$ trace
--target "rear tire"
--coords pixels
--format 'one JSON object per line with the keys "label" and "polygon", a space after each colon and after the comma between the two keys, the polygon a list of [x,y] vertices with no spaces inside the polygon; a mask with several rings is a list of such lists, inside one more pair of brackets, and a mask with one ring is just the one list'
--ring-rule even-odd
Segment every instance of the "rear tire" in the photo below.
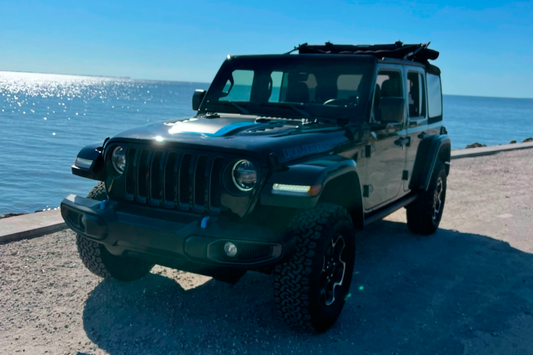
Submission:
{"label": "rear tire", "polygon": [[421,193],[417,199],[407,206],[406,210],[407,214],[407,224],[410,231],[416,234],[429,235],[433,233],[437,230],[441,220],[445,203],[447,182],[446,170],[443,162],[439,162],[435,167],[428,190]]}
{"label": "rear tire", "polygon": [[[76,235],[76,242],[78,251],[81,259],[86,268],[94,274],[103,278],[114,279],[121,281],[132,281],[141,278],[150,271],[154,264],[145,261],[132,258],[112,255],[105,247],[104,245],[88,239],[80,235]],[[107,198],[107,194],[104,182],[99,182],[89,193],[86,197],[101,201]]]}
{"label": "rear tire", "polygon": [[342,310],[349,291],[353,272],[355,253],[355,231],[349,213],[341,206],[330,204],[319,204],[314,208],[303,211],[295,216],[289,227],[288,231],[296,239],[296,251],[289,261],[277,266],[275,270],[274,291],[274,296],[278,312],[287,324],[293,327],[308,331],[324,332],[335,323]]}

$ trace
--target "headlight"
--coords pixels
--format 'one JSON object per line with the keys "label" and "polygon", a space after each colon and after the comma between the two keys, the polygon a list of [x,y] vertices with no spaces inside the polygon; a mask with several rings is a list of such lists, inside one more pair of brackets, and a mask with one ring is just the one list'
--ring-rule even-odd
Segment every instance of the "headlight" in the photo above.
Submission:
{"label": "headlight", "polygon": [[239,160],[234,166],[232,172],[232,178],[235,185],[239,190],[244,191],[251,191],[254,187],[257,181],[257,170],[254,165],[250,161],[244,160]]}
{"label": "headlight", "polygon": [[121,146],[117,146],[113,151],[111,156],[112,164],[116,171],[121,175],[124,171],[126,163],[126,151]]}

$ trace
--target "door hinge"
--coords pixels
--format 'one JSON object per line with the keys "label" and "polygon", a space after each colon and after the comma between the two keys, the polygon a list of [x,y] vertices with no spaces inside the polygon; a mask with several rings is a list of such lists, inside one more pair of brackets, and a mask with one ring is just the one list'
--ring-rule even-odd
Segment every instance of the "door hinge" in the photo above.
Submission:
{"label": "door hinge", "polygon": [[403,170],[402,175],[402,180],[403,180],[407,181],[409,178],[409,171],[405,170]]}
{"label": "door hinge", "polygon": [[363,197],[368,198],[373,191],[373,186],[371,185],[363,185]]}
{"label": "door hinge", "polygon": [[371,145],[366,145],[364,149],[363,149],[361,153],[362,157],[369,158],[370,158],[373,152],[375,152],[376,148],[374,144],[369,144]]}

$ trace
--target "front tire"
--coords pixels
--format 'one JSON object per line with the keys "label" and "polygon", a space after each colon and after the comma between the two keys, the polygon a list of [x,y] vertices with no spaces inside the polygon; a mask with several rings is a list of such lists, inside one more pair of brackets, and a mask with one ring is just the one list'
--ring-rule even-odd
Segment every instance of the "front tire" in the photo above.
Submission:
{"label": "front tire", "polygon": [[447,179],[445,167],[443,162],[439,162],[435,167],[428,190],[420,194],[417,199],[407,206],[406,210],[407,216],[407,224],[410,231],[416,234],[429,235],[433,233],[437,230],[441,220],[445,203],[446,195]]}
{"label": "front tire", "polygon": [[[81,259],[86,268],[94,274],[103,278],[114,279],[121,281],[132,281],[141,278],[150,271],[154,264],[141,260],[113,255],[106,249],[104,245],[88,239],[80,235],[76,235],[76,242],[78,251]],[[93,199],[101,201],[108,198],[104,182],[99,182],[89,193],[87,197]]]}
{"label": "front tire", "polygon": [[303,211],[295,216],[289,227],[289,232],[296,239],[296,251],[289,261],[277,266],[275,270],[274,291],[274,296],[279,314],[290,326],[308,331],[324,332],[335,323],[342,310],[349,291],[353,272],[355,253],[355,231],[349,213],[341,206],[330,204],[319,204],[314,208]]}

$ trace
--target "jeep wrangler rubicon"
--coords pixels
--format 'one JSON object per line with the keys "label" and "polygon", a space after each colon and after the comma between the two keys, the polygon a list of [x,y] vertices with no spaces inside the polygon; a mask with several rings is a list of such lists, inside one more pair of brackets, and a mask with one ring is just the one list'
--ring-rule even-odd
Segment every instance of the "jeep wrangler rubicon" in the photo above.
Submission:
{"label": "jeep wrangler rubicon", "polygon": [[390,45],[300,45],[289,53],[276,55],[228,56],[207,91],[196,90],[191,101],[195,116],[128,130],[98,144],[86,146],[80,151],[72,168],[73,174],[99,181],[86,198],[71,194],[61,202],[61,212],[65,222],[77,233],[76,242],[83,264],[97,276],[125,281],[141,278],[156,264],[213,277],[218,280],[236,282],[248,269],[274,274],[274,298],[280,315],[290,326],[323,332],[336,323],[350,290],[355,258],[355,231],[403,207],[407,210],[407,226],[414,233],[425,235],[435,232],[443,215],[451,144],[443,123],[440,69],[428,63],[440,54],[424,44],[407,45],[399,42]]}

